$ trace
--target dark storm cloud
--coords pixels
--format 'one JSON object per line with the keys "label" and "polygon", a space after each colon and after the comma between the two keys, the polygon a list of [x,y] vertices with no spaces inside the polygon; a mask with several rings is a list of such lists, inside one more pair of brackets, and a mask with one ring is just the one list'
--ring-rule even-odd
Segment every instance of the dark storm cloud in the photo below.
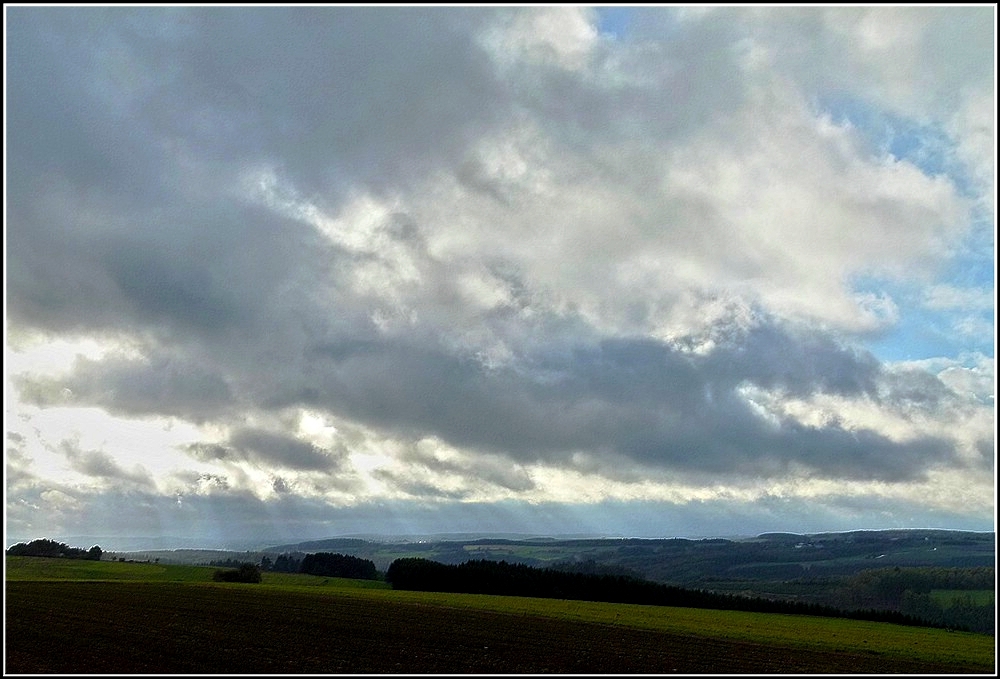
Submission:
{"label": "dark storm cloud", "polygon": [[884,400],[891,404],[896,410],[905,413],[941,407],[953,399],[949,399],[950,390],[946,389],[940,378],[923,370],[913,369],[905,369],[896,371],[886,377],[888,390]]}
{"label": "dark storm cloud", "polygon": [[[705,362],[705,369],[723,380],[748,381],[764,389],[780,389],[793,396],[804,396],[817,391],[847,397],[874,396],[877,392],[878,381],[883,378],[881,367],[872,354],[843,347],[831,336],[812,330],[801,331],[771,323],[760,323],[747,332],[737,330],[720,333],[720,346]],[[736,336],[726,338],[732,331]]]}
{"label": "dark storm cloud", "polygon": [[282,433],[255,428],[241,428],[231,434],[226,445],[200,443],[190,444],[185,447],[185,451],[193,457],[202,461],[227,461],[231,462],[248,461],[264,467],[277,467],[302,471],[335,471],[340,465],[343,458],[343,452],[326,450],[313,444]]}
{"label": "dark storm cloud", "polygon": [[86,331],[107,333],[151,331],[167,342],[176,338],[239,341],[276,317],[293,316],[309,303],[311,287],[324,280],[336,280],[336,261],[347,256],[319,236],[313,228],[301,221],[284,218],[262,207],[232,204],[214,205],[199,198],[130,218],[136,221],[120,224],[113,218],[92,225],[79,207],[57,199],[37,206],[44,213],[10,223],[15,227],[8,229],[8,245],[20,254],[9,261],[9,313],[12,320],[55,331]]}
{"label": "dark storm cloud", "polygon": [[229,438],[230,445],[242,450],[260,462],[293,469],[306,470],[331,470],[336,468],[343,456],[342,452],[325,450],[313,444],[282,434],[254,428],[246,428],[235,431]]}
{"label": "dark storm cloud", "polygon": [[183,450],[192,457],[198,460],[207,462],[212,461],[235,462],[247,459],[239,451],[232,447],[220,444],[200,443],[194,443],[184,446]]}
{"label": "dark storm cloud", "polygon": [[74,470],[89,477],[118,485],[125,484],[142,488],[154,489],[155,484],[149,472],[137,465],[131,472],[120,466],[111,455],[99,450],[87,451],[81,450],[77,444],[71,441],[64,441],[60,447],[60,451],[67,459]]}
{"label": "dark storm cloud", "polygon": [[169,260],[162,252],[148,246],[119,243],[106,256],[105,269],[133,310],[139,321],[154,324],[164,321],[189,324],[187,329],[210,332],[234,325],[238,320],[235,305],[220,295],[225,289],[211,281],[209,268],[202,262],[180,259]]}
{"label": "dark storm cloud", "polygon": [[608,451],[650,465],[686,471],[781,476],[796,462],[824,476],[897,481],[922,477],[927,468],[950,461],[954,454],[945,442],[928,437],[900,443],[868,429],[849,430],[835,422],[814,428],[788,418],[772,421],[762,418],[737,390],[747,384],[766,389],[781,388],[800,396],[823,393],[845,396],[873,395],[880,371],[870,355],[851,352],[821,335],[792,334],[764,323],[703,356],[684,353],[650,339],[616,339],[578,347],[554,347],[515,369],[487,370],[480,363],[426,348],[387,343],[325,349],[329,361],[318,361],[309,403],[342,412],[373,425],[410,434],[433,433],[454,445],[506,454],[520,461],[564,461],[575,451]]}
{"label": "dark storm cloud", "polygon": [[[849,350],[820,333],[784,329],[774,322],[761,322],[747,330],[725,330],[713,350],[702,355],[676,349],[653,339],[610,339],[588,344],[552,344],[510,366],[490,369],[478,361],[437,347],[384,338],[356,339],[321,345],[273,366],[274,375],[255,374],[260,367],[237,356],[220,356],[214,372],[181,361],[79,360],[73,374],[60,380],[18,379],[23,399],[42,405],[64,402],[99,405],[118,414],[174,414],[196,421],[226,418],[236,405],[230,382],[252,386],[254,401],[241,394],[239,407],[278,410],[291,406],[307,406],[339,414],[407,438],[438,436],[451,445],[507,456],[519,462],[545,461],[565,465],[576,451],[594,452],[659,468],[703,474],[781,476],[798,464],[824,477],[897,481],[921,478],[929,468],[951,461],[955,452],[944,441],[928,437],[900,443],[871,430],[846,428],[835,420],[821,426],[809,426],[787,417],[764,418],[739,390],[747,386],[805,397],[816,394],[877,398],[893,404],[904,400],[941,398],[949,392],[940,381],[922,380],[919,390],[904,380],[905,390],[876,394],[886,377],[870,355]],[[342,452],[334,456],[292,436],[255,429],[237,429],[226,445],[199,444],[189,452],[200,459],[245,460],[303,470],[334,469]],[[409,459],[435,471],[478,475],[505,488],[524,488],[528,479],[496,473],[500,466],[487,461],[460,469],[434,458]],[[628,473],[609,464],[605,474]]]}
{"label": "dark storm cloud", "polygon": [[49,329],[89,331],[163,323],[177,331],[216,331],[242,323],[280,290],[308,291],[310,276],[329,267],[330,249],[309,226],[233,200],[241,172],[276,167],[303,194],[335,210],[339,196],[360,184],[385,185],[422,174],[465,146],[469,136],[503,115],[498,87],[485,54],[473,44],[469,27],[486,16],[481,12],[346,8],[242,9],[202,8],[12,8],[8,44],[8,127],[8,161],[11,168],[7,247],[19,255],[11,259],[8,281],[10,318]]}
{"label": "dark storm cloud", "polygon": [[[259,145],[266,155],[295,157],[295,179],[308,190],[327,189],[344,175],[378,182],[380,173],[394,176],[422,170],[421,159],[444,156],[462,147],[466,134],[502,114],[491,64],[473,43],[470,30],[484,15],[458,10],[332,8],[300,8],[293,10],[192,11],[191,34],[176,47],[178,80],[197,100],[218,113],[217,120],[238,121],[222,138],[243,150],[247,133],[255,136],[250,146]],[[211,144],[218,135],[205,136]]]}
{"label": "dark storm cloud", "polygon": [[71,374],[65,378],[37,378],[18,376],[12,379],[25,401],[42,407],[60,405],[93,405],[101,407],[114,414],[130,416],[144,416],[157,415],[182,417],[191,421],[200,422],[217,418],[231,407],[234,399],[227,381],[214,370],[191,362],[163,357],[152,361],[113,357],[100,360],[78,359]]}
{"label": "dark storm cloud", "polygon": [[296,163],[287,168],[307,193],[343,189],[342,179],[382,181],[388,176],[422,171],[421,160],[454,153],[473,131],[504,114],[491,64],[473,41],[471,29],[489,14],[453,8],[241,8],[86,8],[12,9],[9,36],[11,122],[20,132],[8,151],[15,158],[59,168],[78,180],[125,190],[142,187],[146,195],[157,193],[157,180],[148,161],[178,148],[221,162],[238,163],[293,157]]}
{"label": "dark storm cloud", "polygon": [[979,439],[975,443],[975,450],[979,457],[979,467],[983,470],[995,473],[996,459],[996,444],[995,435],[988,438]]}

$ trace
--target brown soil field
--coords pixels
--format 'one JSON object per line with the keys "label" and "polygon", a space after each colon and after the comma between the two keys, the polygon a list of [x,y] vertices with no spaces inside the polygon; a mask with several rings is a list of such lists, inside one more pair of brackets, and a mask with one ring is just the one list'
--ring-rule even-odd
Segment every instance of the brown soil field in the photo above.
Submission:
{"label": "brown soil field", "polygon": [[308,592],[282,591],[279,605],[253,586],[209,586],[178,583],[94,582],[6,582],[6,673],[322,673],[622,673],[889,673],[924,674],[983,673],[985,668],[956,665],[934,665],[881,657],[876,653],[818,652],[804,649],[671,634],[612,625],[360,597],[316,596]]}

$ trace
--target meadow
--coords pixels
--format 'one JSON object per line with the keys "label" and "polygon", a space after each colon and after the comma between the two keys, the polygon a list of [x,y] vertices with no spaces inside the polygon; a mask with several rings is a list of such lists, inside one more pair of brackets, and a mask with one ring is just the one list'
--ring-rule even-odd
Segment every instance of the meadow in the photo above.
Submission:
{"label": "meadow", "polygon": [[995,592],[991,590],[933,590],[929,593],[932,599],[945,606],[949,606],[953,605],[957,602],[968,601],[976,605],[987,605],[991,606],[995,605]]}
{"label": "meadow", "polygon": [[841,619],[514,597],[393,591],[381,582],[265,572],[262,584],[212,583],[213,567],[7,557],[5,671],[13,673],[57,672],[206,673],[429,673],[451,672],[688,673],[993,673],[996,641],[991,636]]}

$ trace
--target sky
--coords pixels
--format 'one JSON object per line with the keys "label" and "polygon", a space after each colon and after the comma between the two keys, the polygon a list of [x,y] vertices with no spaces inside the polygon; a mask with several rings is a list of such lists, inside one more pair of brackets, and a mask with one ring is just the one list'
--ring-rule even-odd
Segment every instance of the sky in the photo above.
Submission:
{"label": "sky", "polygon": [[989,531],[995,527],[996,6],[658,7],[523,6],[501,7],[5,7],[5,535],[7,543],[40,537],[158,538],[173,547],[282,542],[352,534],[504,533],[665,537],[929,527]]}

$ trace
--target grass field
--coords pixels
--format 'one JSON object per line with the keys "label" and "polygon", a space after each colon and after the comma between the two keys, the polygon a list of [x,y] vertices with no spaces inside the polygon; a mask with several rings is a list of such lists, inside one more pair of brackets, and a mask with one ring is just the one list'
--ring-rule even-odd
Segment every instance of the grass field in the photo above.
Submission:
{"label": "grass field", "polygon": [[995,601],[995,592],[991,590],[932,590],[930,593],[931,598],[944,607],[948,607],[952,605],[957,601],[963,601],[970,600],[975,605],[993,605]]}
{"label": "grass field", "polygon": [[[34,557],[6,557],[6,581],[80,580],[107,581],[129,580],[151,582],[213,582],[213,573],[221,568],[204,566],[160,564],[137,562],[105,562]],[[264,572],[262,584],[301,587],[362,588],[390,588],[386,583],[379,581],[332,578],[303,574]]]}
{"label": "grass field", "polygon": [[428,672],[599,672],[646,673],[685,672],[992,673],[995,663],[994,637],[850,620],[528,598],[393,591],[382,583],[267,572],[261,585],[210,582],[215,568],[23,558],[6,559],[6,672],[211,672],[245,673]]}

